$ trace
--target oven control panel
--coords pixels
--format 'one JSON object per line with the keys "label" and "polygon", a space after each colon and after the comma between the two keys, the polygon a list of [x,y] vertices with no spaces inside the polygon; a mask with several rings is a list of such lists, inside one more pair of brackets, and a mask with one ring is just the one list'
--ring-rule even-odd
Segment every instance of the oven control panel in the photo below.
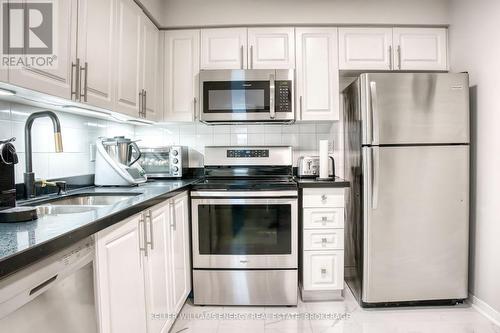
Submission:
{"label": "oven control panel", "polygon": [[291,91],[291,87],[292,81],[276,81],[276,90],[275,94],[276,102],[276,112],[292,112],[292,107],[291,98],[292,100]]}
{"label": "oven control panel", "polygon": [[269,150],[267,149],[241,149],[237,150],[227,150],[227,157],[230,158],[265,158],[269,157]]}

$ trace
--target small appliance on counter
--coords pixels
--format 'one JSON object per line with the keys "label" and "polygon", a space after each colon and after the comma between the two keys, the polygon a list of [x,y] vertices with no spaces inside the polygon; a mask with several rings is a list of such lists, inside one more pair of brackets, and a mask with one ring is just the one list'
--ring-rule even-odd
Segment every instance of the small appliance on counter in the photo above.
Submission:
{"label": "small appliance on counter", "polygon": [[139,184],[147,181],[146,173],[137,162],[141,156],[141,152],[135,141],[121,136],[117,136],[112,138],[105,138],[101,137],[96,140],[96,152],[95,183],[96,186],[130,186]]}
{"label": "small appliance on counter", "polygon": [[[298,161],[297,166],[298,167],[297,174],[299,178],[319,178],[320,162],[320,156],[301,156]],[[328,173],[329,177],[335,177],[335,167],[334,158],[331,156],[329,156],[329,171]]]}
{"label": "small appliance on counter", "polygon": [[162,147],[156,147],[152,148],[144,147],[140,147],[141,156],[138,162],[141,167],[145,171],[148,178],[181,178],[186,175],[189,161],[188,152],[188,147],[184,146],[166,146]]}
{"label": "small appliance on counter", "polygon": [[0,140],[0,223],[23,222],[37,219],[37,210],[33,207],[16,207],[16,196],[15,173],[15,166],[18,162],[18,158],[16,150],[12,142],[15,141],[15,137],[7,140]]}

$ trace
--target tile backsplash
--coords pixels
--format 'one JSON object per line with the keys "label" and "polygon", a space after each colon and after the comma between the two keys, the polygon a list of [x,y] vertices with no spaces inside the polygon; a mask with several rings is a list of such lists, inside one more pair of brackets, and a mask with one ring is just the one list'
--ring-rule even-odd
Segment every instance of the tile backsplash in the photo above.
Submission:
{"label": "tile backsplash", "polygon": [[203,165],[204,147],[212,145],[289,145],[293,147],[294,155],[294,166],[301,155],[318,155],[319,140],[330,140],[330,150],[336,160],[337,165],[336,169],[341,170],[340,156],[342,143],[340,139],[340,122],[322,122],[297,123],[290,125],[265,125],[261,124],[249,125],[220,125],[210,126],[202,123],[147,126],[135,126],[135,138],[140,139],[139,146],[156,146],[176,144],[190,146],[190,167],[198,167]]}
{"label": "tile backsplash", "polygon": [[[100,136],[107,136],[124,135],[128,137],[134,137],[134,126],[61,112],[56,112],[60,120],[64,152],[56,154],[54,149],[53,128],[50,119],[46,118],[35,119],[32,129],[33,170],[37,178],[51,179],[55,178],[81,175],[94,173],[94,162],[90,162],[90,145]],[[45,110],[36,107],[20,104],[0,101],[0,139],[6,139],[12,137],[16,138],[14,144],[18,153],[19,159],[15,172],[16,178],[16,183],[22,183],[25,169],[25,157],[24,128],[27,117],[33,112]]]}
{"label": "tile backsplash", "polygon": [[[33,168],[36,177],[49,179],[95,173],[95,163],[90,161],[90,147],[100,135],[109,137],[120,135],[141,140],[139,146],[185,145],[189,147],[191,167],[203,167],[204,146],[212,145],[289,145],[293,147],[295,165],[301,155],[318,155],[319,140],[329,139],[331,144],[331,152],[335,157],[337,174],[341,174],[342,167],[341,154],[341,141],[340,122],[318,122],[298,123],[290,125],[222,125],[210,126],[200,123],[184,123],[149,126],[136,126],[60,112],[56,112],[61,122],[64,152],[55,154],[52,125],[50,119],[42,118],[35,120],[32,130],[33,158]],[[24,128],[27,117],[34,112],[43,110],[36,107],[15,103],[0,101],[0,139],[16,137],[14,144],[19,156],[19,162],[16,166],[16,183],[22,183],[25,166]]]}

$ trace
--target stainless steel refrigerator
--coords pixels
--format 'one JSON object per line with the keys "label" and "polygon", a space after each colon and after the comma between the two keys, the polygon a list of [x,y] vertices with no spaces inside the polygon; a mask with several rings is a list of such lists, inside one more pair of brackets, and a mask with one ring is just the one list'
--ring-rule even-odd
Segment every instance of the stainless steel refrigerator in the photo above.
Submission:
{"label": "stainless steel refrigerator", "polygon": [[346,200],[346,231],[345,274],[348,285],[362,306],[378,306],[382,305],[455,303],[467,298],[469,217],[469,98],[467,74],[429,73],[372,73],[362,75],[344,90],[345,177],[351,182],[351,188]]}

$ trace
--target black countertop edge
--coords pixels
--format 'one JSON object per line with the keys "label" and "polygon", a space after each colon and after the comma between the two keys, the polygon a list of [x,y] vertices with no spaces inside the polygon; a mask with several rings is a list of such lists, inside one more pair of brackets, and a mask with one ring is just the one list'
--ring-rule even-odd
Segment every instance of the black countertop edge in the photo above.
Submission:
{"label": "black countertop edge", "polygon": [[315,178],[301,178],[295,177],[294,179],[297,183],[299,188],[346,188],[350,187],[350,182],[341,178],[337,177],[331,180],[318,180]]}
{"label": "black countertop edge", "polygon": [[188,182],[183,186],[148,199],[112,214],[96,220],[88,224],[44,242],[11,255],[0,260],[0,280],[23,269],[36,262],[60,251],[74,244],[79,241],[145,210],[179,194],[189,189],[192,184],[196,183],[200,179],[193,179],[192,182]]}

